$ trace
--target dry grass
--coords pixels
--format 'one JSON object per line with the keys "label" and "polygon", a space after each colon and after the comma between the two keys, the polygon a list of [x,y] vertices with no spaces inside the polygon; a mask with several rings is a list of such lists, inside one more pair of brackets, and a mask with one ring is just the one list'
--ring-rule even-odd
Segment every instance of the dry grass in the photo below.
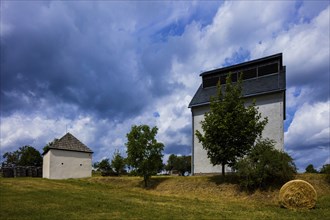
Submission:
{"label": "dry grass", "polygon": [[[216,201],[224,199],[227,201],[248,201],[251,203],[261,203],[271,205],[276,205],[280,204],[279,195],[279,189],[271,189],[266,191],[258,190],[252,193],[241,191],[237,184],[237,180],[233,177],[227,176],[225,180],[220,176],[194,176],[186,177],[164,176],[160,176],[151,178],[151,186],[145,190],[146,193],[154,195],[169,196],[201,200]],[[140,190],[144,187],[141,178],[137,177],[99,177],[90,179],[89,181],[107,184],[111,183],[112,184],[119,188],[123,188],[130,187],[131,190]],[[298,174],[296,178],[299,179],[304,179],[312,184],[315,188],[319,196],[330,196],[330,186],[326,183],[324,175],[318,174]]]}

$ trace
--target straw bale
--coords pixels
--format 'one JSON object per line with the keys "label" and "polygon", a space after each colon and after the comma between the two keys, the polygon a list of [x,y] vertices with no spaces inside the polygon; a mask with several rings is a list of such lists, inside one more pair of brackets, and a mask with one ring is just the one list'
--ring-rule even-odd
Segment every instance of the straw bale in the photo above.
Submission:
{"label": "straw bale", "polygon": [[292,180],[283,185],[280,190],[279,196],[280,204],[286,208],[291,209],[306,209],[306,208],[310,209],[315,207],[317,196],[316,190],[314,188],[311,184],[303,180]]}

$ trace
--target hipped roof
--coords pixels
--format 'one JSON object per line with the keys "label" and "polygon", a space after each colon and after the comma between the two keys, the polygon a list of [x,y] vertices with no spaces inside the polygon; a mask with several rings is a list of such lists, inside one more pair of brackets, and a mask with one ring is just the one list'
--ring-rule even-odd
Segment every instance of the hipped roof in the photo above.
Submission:
{"label": "hipped roof", "polygon": [[[68,133],[58,140],[57,139],[53,145],[48,148],[50,149],[54,149],[70,151],[84,152],[89,153],[93,153],[93,151],[80,141],[70,133],[68,131]],[[46,153],[45,151],[44,155]]]}

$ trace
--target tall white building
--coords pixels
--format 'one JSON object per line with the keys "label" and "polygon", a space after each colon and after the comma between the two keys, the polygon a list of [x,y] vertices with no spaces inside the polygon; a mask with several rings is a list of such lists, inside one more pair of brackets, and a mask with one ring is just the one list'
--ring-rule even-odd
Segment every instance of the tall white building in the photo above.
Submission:
{"label": "tall white building", "polygon": [[[286,69],[282,62],[282,53],[231,66],[205,72],[199,75],[202,77],[202,83],[191,101],[189,105],[192,113],[192,131],[193,136],[192,141],[192,175],[214,173],[221,173],[221,165],[214,166],[211,164],[206,152],[195,134],[196,129],[203,133],[201,126],[201,122],[204,118],[205,112],[209,111],[210,97],[216,95],[218,81],[225,87],[226,77],[230,72],[232,75],[232,81],[236,82],[240,73],[243,73],[243,84],[242,82],[243,95],[246,105],[251,104],[254,99],[262,117],[268,117],[268,122],[262,134],[262,138],[269,138],[275,140],[277,149],[283,149],[284,141],[285,100],[286,80]],[[230,167],[226,167],[226,171],[230,171]]]}

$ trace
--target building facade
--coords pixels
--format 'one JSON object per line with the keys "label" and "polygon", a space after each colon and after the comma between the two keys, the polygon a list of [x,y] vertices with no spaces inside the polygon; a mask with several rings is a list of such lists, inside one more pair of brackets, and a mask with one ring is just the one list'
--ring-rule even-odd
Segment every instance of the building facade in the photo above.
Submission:
{"label": "building facade", "polygon": [[91,177],[92,169],[92,150],[90,149],[71,134],[69,132],[60,139],[55,141],[55,142],[43,155],[43,178],[56,179],[78,178]]}
{"label": "building facade", "polygon": [[[204,118],[204,114],[209,111],[210,97],[216,95],[218,81],[224,88],[227,75],[231,73],[233,83],[237,82],[240,74],[243,73],[242,91],[246,106],[250,105],[254,100],[263,118],[268,117],[268,122],[262,134],[262,138],[268,138],[273,139],[276,143],[275,148],[282,150],[284,145],[284,131],[285,109],[286,72],[286,69],[282,62],[282,54],[277,54],[270,56],[227,67],[205,72],[199,75],[202,77],[202,83],[191,101],[189,105],[192,113],[192,174],[194,175],[198,174],[221,173],[221,165],[214,166],[211,164],[206,152],[195,134],[196,129],[203,133],[201,126],[201,122]],[[232,171],[230,167],[226,167],[226,172]]]}

